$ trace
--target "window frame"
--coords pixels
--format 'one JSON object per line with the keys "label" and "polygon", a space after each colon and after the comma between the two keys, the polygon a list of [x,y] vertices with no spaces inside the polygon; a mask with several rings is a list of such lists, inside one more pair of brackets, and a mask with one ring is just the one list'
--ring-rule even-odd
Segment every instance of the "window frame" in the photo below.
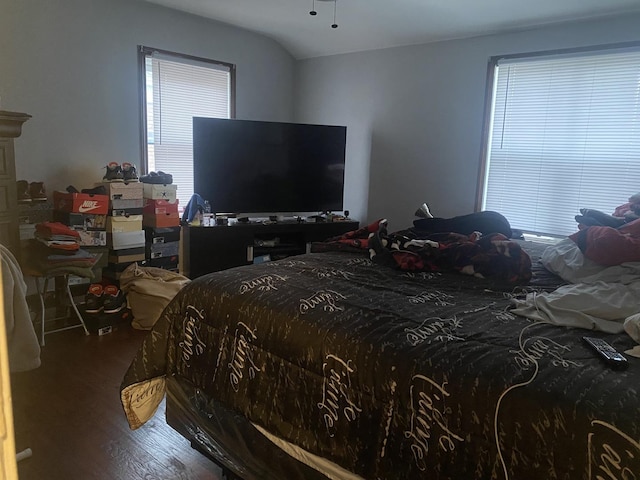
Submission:
{"label": "window frame", "polygon": [[[497,84],[496,79],[498,65],[500,61],[526,59],[533,59],[544,57],[558,57],[565,56],[569,57],[590,54],[604,54],[608,52],[613,53],[627,49],[640,49],[640,41],[632,41],[610,44],[529,52],[523,53],[499,55],[490,57],[487,66],[485,90],[485,99],[481,143],[476,192],[475,211],[481,211],[486,197],[486,189],[488,184],[490,143],[492,139],[492,132],[493,128],[492,121],[494,114],[493,110]],[[530,230],[523,230],[523,232],[537,235],[540,233]],[[560,233],[558,237],[564,237]]]}
{"label": "window frame", "polygon": [[161,49],[140,45],[138,45],[138,85],[140,133],[140,144],[141,148],[140,155],[140,170],[141,174],[148,174],[148,136],[147,123],[148,119],[147,104],[146,71],[146,58],[151,55],[158,54],[168,57],[173,57],[178,61],[183,60],[190,61],[222,67],[228,70],[230,77],[229,106],[229,118],[236,118],[236,65],[231,63]]}

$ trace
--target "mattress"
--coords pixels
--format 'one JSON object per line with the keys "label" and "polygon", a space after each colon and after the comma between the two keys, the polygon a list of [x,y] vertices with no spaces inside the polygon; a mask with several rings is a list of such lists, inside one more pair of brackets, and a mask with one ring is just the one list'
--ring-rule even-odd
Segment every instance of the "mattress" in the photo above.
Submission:
{"label": "mattress", "polygon": [[[633,358],[627,371],[612,371],[583,344],[584,334],[602,337],[621,351],[634,345],[627,335],[611,335],[529,321],[510,312],[514,301],[529,294],[554,290],[563,281],[546,271],[537,260],[545,246],[522,241],[532,259],[533,277],[526,285],[514,285],[448,272],[409,272],[374,264],[366,253],[345,252],[312,253],[269,263],[217,272],[192,281],[169,304],[129,368],[122,385],[122,399],[130,423],[134,429],[147,420],[169,384],[168,415],[189,412],[190,419],[174,419],[171,424],[206,453],[243,478],[314,478],[318,470],[275,447],[276,438],[365,479],[454,478],[538,480],[544,478],[585,479],[630,477],[640,471],[640,368]],[[220,425],[231,418],[240,426],[232,437],[243,438],[244,445],[224,437],[233,429]],[[276,450],[286,458],[287,472],[273,471]]]}

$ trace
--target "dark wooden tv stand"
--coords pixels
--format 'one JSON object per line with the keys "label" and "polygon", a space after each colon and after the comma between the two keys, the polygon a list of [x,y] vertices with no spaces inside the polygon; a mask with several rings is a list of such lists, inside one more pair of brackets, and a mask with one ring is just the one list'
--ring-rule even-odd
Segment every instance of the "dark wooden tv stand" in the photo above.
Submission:
{"label": "dark wooden tv stand", "polygon": [[342,221],[340,222],[300,223],[294,222],[272,223],[253,223],[202,227],[202,226],[184,227],[184,240],[183,263],[185,274],[192,279],[212,272],[239,266],[252,264],[256,260],[266,259],[267,254],[271,260],[307,253],[311,243],[324,240],[358,228],[360,223],[353,221]]}

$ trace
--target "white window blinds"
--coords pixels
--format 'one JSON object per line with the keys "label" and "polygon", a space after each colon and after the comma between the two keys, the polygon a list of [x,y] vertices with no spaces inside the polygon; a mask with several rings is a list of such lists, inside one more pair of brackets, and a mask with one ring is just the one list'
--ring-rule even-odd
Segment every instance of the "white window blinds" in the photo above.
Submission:
{"label": "white window blinds", "polygon": [[492,110],[487,152],[486,174],[482,209],[497,211],[505,215],[513,227],[529,232],[550,235],[568,235],[578,230],[575,218],[581,208],[597,209],[611,214],[616,207],[627,202],[628,197],[640,191],[640,50],[602,52],[567,56],[524,58],[497,62]]}
{"label": "white window blinds", "polygon": [[184,208],[194,192],[193,170],[192,123],[193,116],[223,118],[231,118],[231,65],[204,62],[149,50],[145,55],[147,152],[147,171],[161,171],[172,174],[174,184],[178,185],[177,194],[181,208]]}

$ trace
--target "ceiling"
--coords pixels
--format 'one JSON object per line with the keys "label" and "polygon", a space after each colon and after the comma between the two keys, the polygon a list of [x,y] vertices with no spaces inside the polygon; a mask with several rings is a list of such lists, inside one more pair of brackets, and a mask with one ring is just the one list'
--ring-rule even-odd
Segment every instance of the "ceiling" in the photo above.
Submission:
{"label": "ceiling", "polygon": [[[592,18],[640,10],[640,0],[337,0],[336,29],[331,28],[334,18],[334,2],[330,0],[145,0],[149,2],[227,23],[263,34],[277,41],[297,59],[415,44],[501,32],[578,19]],[[313,16],[309,14],[314,2],[317,15]]]}

